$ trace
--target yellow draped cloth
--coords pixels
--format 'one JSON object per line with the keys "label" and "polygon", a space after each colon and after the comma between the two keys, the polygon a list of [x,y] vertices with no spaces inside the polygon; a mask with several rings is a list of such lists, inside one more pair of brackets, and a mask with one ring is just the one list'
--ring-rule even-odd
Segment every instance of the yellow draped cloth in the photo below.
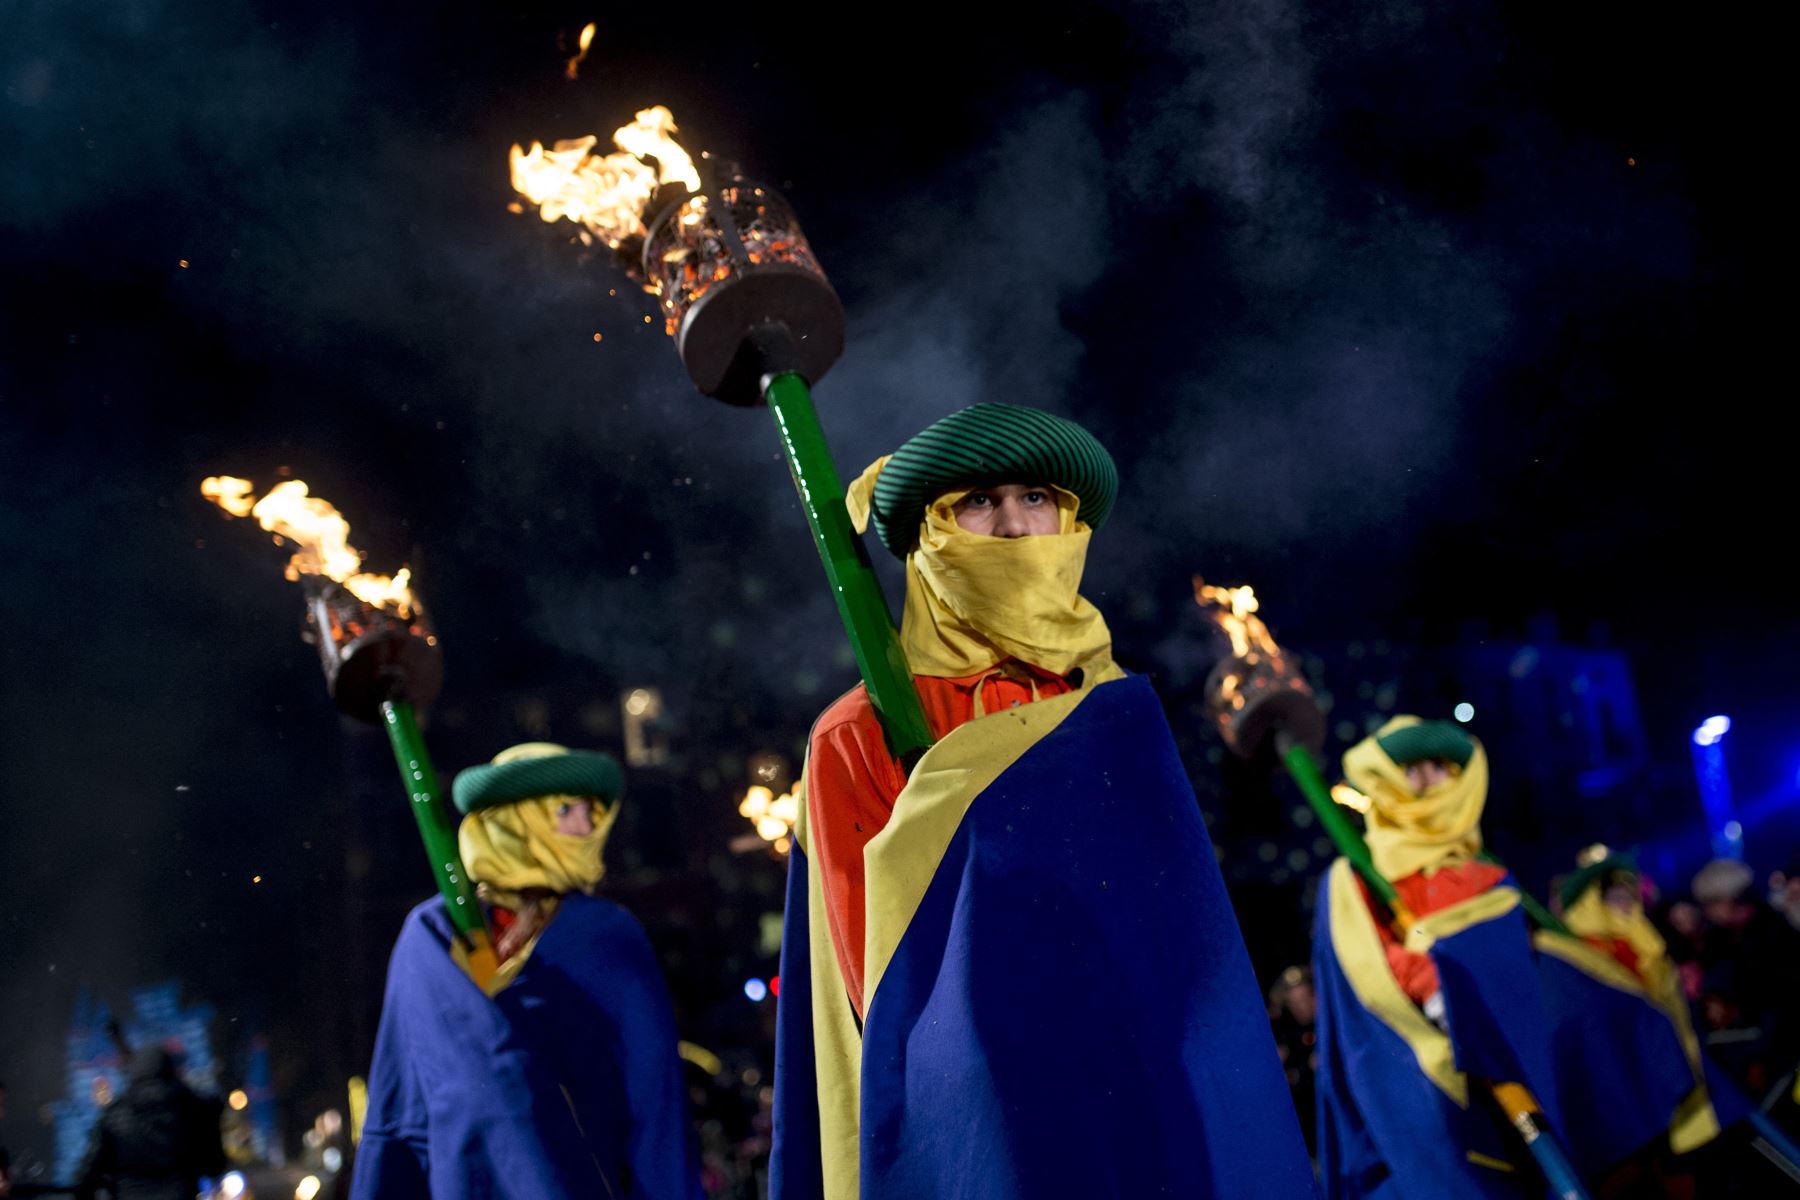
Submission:
{"label": "yellow draped cloth", "polygon": [[1342,765],[1346,779],[1371,800],[1366,819],[1366,840],[1378,872],[1389,881],[1474,858],[1483,847],[1479,825],[1488,787],[1488,766],[1484,750],[1478,742],[1468,763],[1459,769],[1452,765],[1452,777],[1418,795],[1407,781],[1404,767],[1389,757],[1376,739],[1420,722],[1416,716],[1398,716],[1344,754]]}
{"label": "yellow draped cloth", "polygon": [[[1078,593],[1092,530],[1078,518],[1078,498],[1061,488],[1046,486],[1058,506],[1058,534],[1009,538],[976,535],[956,525],[955,507],[972,489],[949,491],[926,508],[917,547],[906,556],[906,598],[901,627],[901,642],[911,669],[918,675],[962,679],[1013,658],[1061,677],[1080,667],[1089,681],[1112,675],[1111,635],[1099,610]],[[888,459],[884,455],[851,484],[845,502],[858,532],[866,531],[875,480]]]}
{"label": "yellow draped cloth", "polygon": [[[574,892],[591,893],[604,875],[603,848],[621,807],[617,801],[607,804],[596,798],[593,833],[585,835],[564,834],[556,829],[560,806],[582,802],[586,797],[547,794],[475,811],[465,816],[458,829],[459,852],[470,879],[478,884],[484,900],[516,912],[533,909],[540,918],[529,941],[504,961],[487,989],[491,996],[513,980],[535,946],[538,934],[554,914],[554,897]],[[552,743],[528,743],[510,748],[494,758],[495,764],[567,752],[566,748]],[[551,900],[527,900],[526,892],[552,892]]]}

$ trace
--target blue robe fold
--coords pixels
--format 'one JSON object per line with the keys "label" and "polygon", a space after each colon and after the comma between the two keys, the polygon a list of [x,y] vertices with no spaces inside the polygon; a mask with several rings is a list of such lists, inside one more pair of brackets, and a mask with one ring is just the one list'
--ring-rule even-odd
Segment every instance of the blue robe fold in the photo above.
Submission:
{"label": "blue robe fold", "polygon": [[1607,985],[1569,963],[1534,949],[1524,913],[1516,911],[1443,940],[1433,947],[1459,1067],[1487,1079],[1520,1081],[1531,1089],[1578,1171],[1593,1177],[1667,1133],[1677,1110],[1697,1085],[1674,1024],[1643,997]]}
{"label": "blue robe fold", "polygon": [[[1334,950],[1331,932],[1330,876],[1321,884],[1315,929],[1314,984],[1317,1001],[1317,1058],[1316,1091],[1319,1171],[1328,1200],[1433,1200],[1439,1197],[1506,1198],[1542,1194],[1520,1184],[1511,1168],[1508,1133],[1485,1107],[1460,1104],[1424,1074],[1408,1041],[1362,1004]],[[1472,1152],[1494,1165],[1483,1166],[1469,1159]],[[1387,972],[1385,958],[1375,965]]]}
{"label": "blue robe fold", "polygon": [[450,957],[452,929],[441,897],[425,902],[410,912],[392,954],[351,1195],[356,1200],[586,1200],[598,1197],[698,1200],[700,1193],[670,1001],[650,945],[636,920],[610,901],[575,894],[565,897],[514,981],[490,1000]]}
{"label": "blue robe fold", "polygon": [[[1699,1082],[1673,1022],[1641,994],[1612,985],[1536,946],[1522,911],[1515,909],[1436,940],[1429,951],[1439,975],[1455,1069],[1467,1075],[1467,1105],[1460,1104],[1424,1072],[1414,1045],[1362,1002],[1333,940],[1330,877],[1321,886],[1315,941],[1319,1068],[1317,1081],[1320,1166],[1326,1197],[1364,1200],[1409,1200],[1442,1196],[1542,1196],[1544,1183],[1485,1091],[1485,1081],[1520,1082],[1532,1092],[1577,1171],[1591,1180],[1667,1132]],[[1351,969],[1388,971],[1385,960]]]}
{"label": "blue robe fold", "polygon": [[[1035,1200],[1051,1197],[1303,1198],[1317,1193],[1260,994],[1193,794],[1154,692],[1140,677],[1096,685],[967,805],[873,993],[860,1034],[859,1200]],[[799,850],[791,856],[778,1033],[772,1200],[814,1200],[830,1194],[830,1167],[821,1173],[819,1063],[814,1052],[816,998],[808,985],[808,947],[824,934],[808,925],[808,860]]]}

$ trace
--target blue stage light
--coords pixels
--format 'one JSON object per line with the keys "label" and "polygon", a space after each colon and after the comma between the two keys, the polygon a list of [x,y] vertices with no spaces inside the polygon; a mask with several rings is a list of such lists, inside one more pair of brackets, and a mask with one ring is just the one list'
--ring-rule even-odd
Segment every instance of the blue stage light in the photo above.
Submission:
{"label": "blue stage light", "polygon": [[1453,711],[1453,715],[1458,722],[1467,723],[1471,721],[1476,713],[1473,705],[1467,702],[1457,703]]}
{"label": "blue stage light", "polygon": [[768,994],[768,986],[761,978],[751,978],[744,983],[744,992],[747,998],[753,1002],[761,1002]]}
{"label": "blue stage light", "polygon": [[1736,816],[1723,742],[1732,725],[1730,717],[1716,714],[1704,720],[1692,733],[1692,753],[1700,797],[1712,834],[1713,852],[1717,857],[1739,859],[1743,858],[1743,829]]}
{"label": "blue stage light", "polygon": [[1704,747],[1718,744],[1731,729],[1732,723],[1728,716],[1716,715],[1708,718],[1697,727],[1692,736],[1695,745]]}

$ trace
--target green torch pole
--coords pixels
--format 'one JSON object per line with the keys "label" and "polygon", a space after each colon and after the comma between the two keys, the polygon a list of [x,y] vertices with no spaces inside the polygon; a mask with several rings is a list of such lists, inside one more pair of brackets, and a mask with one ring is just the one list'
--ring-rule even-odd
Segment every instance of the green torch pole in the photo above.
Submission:
{"label": "green torch pole", "polygon": [[1278,733],[1278,747],[1287,770],[1300,789],[1337,850],[1347,859],[1384,906],[1400,916],[1402,908],[1398,895],[1392,884],[1378,872],[1364,839],[1330,795],[1330,789],[1313,755],[1305,745]]}
{"label": "green torch pole", "polygon": [[775,420],[783,450],[868,694],[886,733],[892,754],[908,767],[933,742],[894,624],[861,539],[854,534],[845,505],[845,491],[828,450],[807,382],[799,373],[789,371],[773,374],[763,382],[764,399]]}
{"label": "green torch pole", "polygon": [[[1365,840],[1330,795],[1330,790],[1313,755],[1306,746],[1278,732],[1278,746],[1283,762],[1338,851],[1350,862],[1372,892],[1403,927],[1411,925],[1412,915],[1406,910],[1392,884],[1376,869]],[[1558,1200],[1586,1200],[1587,1195],[1569,1159],[1543,1119],[1540,1105],[1526,1088],[1514,1083],[1490,1084],[1493,1097],[1526,1144]],[[1552,926],[1567,932],[1558,921]]]}
{"label": "green torch pole", "polygon": [[439,782],[419,729],[411,702],[391,698],[381,704],[380,711],[427,855],[451,921],[464,948],[468,972],[476,984],[485,990],[498,967],[486,921],[460,858],[456,834],[442,798]]}

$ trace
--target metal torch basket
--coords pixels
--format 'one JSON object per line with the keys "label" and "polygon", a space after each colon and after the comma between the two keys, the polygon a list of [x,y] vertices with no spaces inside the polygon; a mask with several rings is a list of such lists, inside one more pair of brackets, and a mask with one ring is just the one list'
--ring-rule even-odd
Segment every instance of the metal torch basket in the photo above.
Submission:
{"label": "metal torch basket", "polygon": [[1315,755],[1325,743],[1325,718],[1313,691],[1296,665],[1285,656],[1272,656],[1253,650],[1248,655],[1230,655],[1217,662],[1205,684],[1206,712],[1228,747],[1243,758],[1251,758],[1272,734],[1291,744],[1303,745]]}
{"label": "metal torch basket", "polygon": [[409,618],[365,602],[336,583],[310,582],[308,589],[307,619],[309,639],[317,645],[329,692],[338,708],[347,715],[369,723],[379,723],[382,703],[402,699],[423,710],[441,691],[444,673],[441,654],[423,609],[415,601]]}
{"label": "metal torch basket", "polygon": [[739,406],[761,404],[763,375],[793,370],[815,384],[843,351],[844,321],[841,303],[821,269],[788,201],[772,188],[724,168],[696,194],[677,184],[662,190],[653,203],[642,254],[642,270],[651,290],[658,292],[666,326],[694,383],[702,393]]}

